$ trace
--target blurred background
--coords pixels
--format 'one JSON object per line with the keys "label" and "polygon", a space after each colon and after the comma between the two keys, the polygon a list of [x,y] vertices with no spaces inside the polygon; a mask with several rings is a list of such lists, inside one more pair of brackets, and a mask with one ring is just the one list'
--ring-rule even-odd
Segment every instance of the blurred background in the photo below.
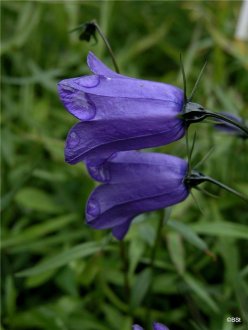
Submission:
{"label": "blurred background", "polygon": [[[218,196],[210,197],[198,192],[172,209],[168,225],[164,227],[154,267],[153,295],[148,296],[149,279],[147,272],[159,215],[155,212],[140,216],[132,227],[125,240],[129,261],[128,275],[131,285],[131,295],[128,307],[123,281],[123,272],[118,243],[105,231],[96,231],[87,227],[84,220],[84,209],[87,198],[94,185],[82,164],[71,166],[64,162],[63,148],[67,132],[76,121],[63,107],[59,100],[56,85],[61,79],[90,74],[85,61],[90,49],[112,68],[111,59],[99,37],[97,43],[80,41],[77,32],[69,33],[76,26],[95,18],[109,39],[123,74],[145,79],[160,81],[183,87],[180,66],[180,52],[183,56],[189,92],[192,88],[206,59],[208,63],[194,100],[211,110],[229,112],[248,118],[248,43],[234,38],[242,1],[236,1],[1,1],[2,44],[1,48],[2,84],[1,152],[2,156],[2,237],[1,241],[2,265],[2,329],[87,330],[130,330],[134,321],[149,329],[145,319],[150,305],[152,319],[167,324],[171,330],[244,330],[248,328],[248,265],[248,207],[243,201],[213,186],[206,185],[205,189]],[[247,141],[215,131],[212,124],[202,123],[190,127],[190,138],[196,132],[193,164],[197,163],[213,147],[212,156],[198,169],[248,195],[248,178]],[[155,150],[186,158],[185,139]],[[227,317],[237,317],[236,323],[227,322]]]}

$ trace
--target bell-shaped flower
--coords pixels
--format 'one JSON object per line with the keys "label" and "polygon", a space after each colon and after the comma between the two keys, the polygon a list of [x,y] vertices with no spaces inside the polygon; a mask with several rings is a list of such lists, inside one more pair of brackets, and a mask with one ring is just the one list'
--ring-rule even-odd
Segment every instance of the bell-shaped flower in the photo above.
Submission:
{"label": "bell-shaped flower", "polygon": [[184,160],[174,156],[156,153],[133,151],[128,151],[115,154],[102,164],[98,166],[94,164],[88,164],[88,170],[90,174],[94,179],[103,183],[92,192],[88,200],[86,207],[86,219],[89,226],[98,229],[104,229],[111,228],[114,236],[118,239],[122,239],[126,234],[133,219],[141,213],[160,209],[183,201],[189,195],[189,188],[185,181],[188,170],[188,163]]}
{"label": "bell-shaped flower", "polygon": [[[168,327],[160,323],[156,322],[154,322],[153,325],[153,330],[169,330]],[[133,325],[132,330],[144,330],[143,327],[142,327],[139,325],[135,325],[137,324]]]}
{"label": "bell-shaped flower", "polygon": [[164,145],[180,139],[185,133],[185,122],[177,116],[182,112],[184,104],[184,94],[182,90],[174,86],[162,83],[136,79],[117,74],[105,66],[94,54],[90,52],[87,59],[89,67],[93,74],[81,77],[62,80],[58,85],[59,95],[64,105],[70,113],[80,120],[70,131],[67,137],[65,149],[65,158],[68,163],[72,164],[82,161],[94,161],[99,163],[117,151],[135,150]]}

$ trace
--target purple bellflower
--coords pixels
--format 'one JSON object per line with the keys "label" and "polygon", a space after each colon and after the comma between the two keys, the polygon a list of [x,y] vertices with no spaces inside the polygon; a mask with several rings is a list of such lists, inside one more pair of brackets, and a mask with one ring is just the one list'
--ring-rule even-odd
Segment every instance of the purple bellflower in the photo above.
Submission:
{"label": "purple bellflower", "polygon": [[121,240],[126,234],[133,219],[141,213],[155,210],[167,207],[178,203],[182,201],[188,196],[190,191],[189,186],[185,180],[188,170],[188,163],[183,159],[170,155],[155,153],[134,151],[118,152],[100,165],[88,165],[88,170],[90,174],[94,179],[103,183],[96,188],[91,194],[86,205],[86,219],[89,226],[98,229],[106,229],[111,228],[113,234],[116,238]]}
{"label": "purple bellflower", "polygon": [[178,117],[184,106],[184,92],[180,89],[168,84],[136,79],[117,74],[104,65],[94,54],[90,52],[87,59],[88,65],[93,74],[81,77],[62,80],[58,85],[59,95],[64,105],[70,113],[80,120],[69,132],[66,142],[65,151],[65,158],[68,163],[74,164],[80,161],[100,163],[117,151],[135,150],[164,145],[180,139],[185,133],[185,125],[183,120]]}
{"label": "purple bellflower", "polygon": [[62,80],[58,85],[58,89],[61,100],[69,112],[81,121],[72,127],[67,136],[65,148],[65,159],[69,164],[74,164],[80,161],[100,163],[116,152],[121,151],[134,150],[165,145],[177,140],[183,137],[189,124],[199,122],[209,117],[228,122],[238,127],[248,136],[248,128],[230,118],[207,110],[200,105],[191,101],[199,81],[198,79],[189,99],[186,95],[186,82],[184,73],[184,91],[172,85],[126,77],[111,70],[102,63],[94,54],[90,52],[87,59],[88,65],[93,74],[86,76]]}
{"label": "purple bellflower", "polygon": [[96,229],[112,229],[112,234],[119,240],[123,239],[127,232],[134,218],[142,213],[156,210],[168,207],[179,203],[187,198],[190,192],[191,188],[196,187],[203,182],[210,182],[238,196],[248,202],[247,197],[220,182],[197,171],[190,169],[188,162],[178,157],[164,154],[148,152],[132,151],[126,151],[113,154],[111,157],[101,164],[87,164],[88,171],[92,178],[102,183],[102,184],[95,188],[89,197],[86,206],[86,220],[88,225]]}
{"label": "purple bellflower", "polygon": [[[166,326],[160,323],[156,322],[154,322],[153,325],[153,330],[168,330],[170,329]],[[143,327],[142,327],[138,325],[133,325],[132,330],[144,330]]]}
{"label": "purple bellflower", "polygon": [[[214,126],[217,130],[233,135],[246,139],[248,138],[247,134],[245,134],[242,130],[235,126],[229,123],[216,119],[216,120],[218,123]],[[220,114],[224,115],[224,116],[229,118],[234,121],[242,124],[246,127],[244,119],[232,114],[225,112],[221,112]]]}

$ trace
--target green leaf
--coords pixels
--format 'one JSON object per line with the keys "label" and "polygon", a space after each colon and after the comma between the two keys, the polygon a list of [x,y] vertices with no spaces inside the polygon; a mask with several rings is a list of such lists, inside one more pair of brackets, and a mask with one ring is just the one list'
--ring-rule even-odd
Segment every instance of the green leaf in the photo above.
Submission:
{"label": "green leaf", "polygon": [[131,296],[131,308],[135,308],[139,306],[142,302],[150,286],[151,278],[151,270],[149,267],[138,274],[134,285],[132,289]]}
{"label": "green leaf", "polygon": [[34,240],[45,235],[54,231],[59,230],[69,223],[74,221],[77,218],[75,214],[71,214],[62,216],[46,220],[44,223],[34,225],[21,232],[14,235],[13,236],[2,241],[1,248],[11,247],[17,245],[24,244],[25,242],[25,245],[30,241]]}
{"label": "green leaf", "polygon": [[184,249],[181,237],[178,233],[173,232],[166,234],[166,237],[169,253],[172,260],[176,268],[180,274],[183,274],[185,270],[185,262]]}
{"label": "green leaf", "polygon": [[137,239],[131,241],[129,248],[129,275],[132,275],[134,272],[139,261],[143,254],[145,247],[145,245],[143,241],[137,238]]}
{"label": "green leaf", "polygon": [[208,305],[208,306],[212,311],[216,313],[219,312],[219,309],[217,305],[214,300],[213,300],[209,294],[206,289],[206,285],[205,284],[200,282],[199,280],[194,277],[192,277],[189,273],[185,273],[183,276],[183,280],[184,279],[186,283],[190,288],[204,303]]}
{"label": "green leaf", "polygon": [[123,317],[121,313],[115,308],[112,306],[108,304],[103,304],[102,308],[106,318],[107,319],[109,324],[111,325],[113,329],[115,328],[117,324],[123,324]]}
{"label": "green leaf", "polygon": [[54,275],[55,269],[47,271],[34,276],[26,278],[26,279],[25,283],[27,288],[35,288],[42,285],[50,280]]}
{"label": "green leaf", "polygon": [[59,213],[64,212],[64,207],[60,204],[55,201],[52,196],[45,192],[39,189],[31,187],[27,187],[20,190],[16,195],[15,199],[16,201],[21,207],[41,212],[54,213]]}
{"label": "green leaf", "polygon": [[157,275],[154,279],[152,289],[154,293],[163,294],[177,294],[178,290],[178,275],[174,272],[175,273],[171,273],[167,271],[162,275]]}
{"label": "green leaf", "polygon": [[248,226],[242,225],[243,224],[232,223],[221,221],[217,222],[209,223],[202,223],[192,224],[191,227],[196,233],[211,235],[216,236],[222,236],[231,237],[239,239],[248,239]]}
{"label": "green leaf", "polygon": [[100,242],[89,242],[80,244],[61,253],[49,258],[35,266],[20,272],[15,275],[21,277],[26,276],[30,276],[39,274],[46,271],[60,267],[67,264],[73,260],[80,258],[84,258],[101,251],[110,250],[112,249],[108,246],[106,246],[106,243]]}
{"label": "green leaf", "polygon": [[15,313],[16,307],[17,290],[16,290],[14,281],[12,276],[8,275],[6,278],[5,287],[5,296],[6,302],[5,300],[6,306],[6,310],[8,317],[12,318]]}
{"label": "green leaf", "polygon": [[175,220],[169,220],[168,225],[171,229],[172,228],[182,235],[184,239],[188,241],[190,243],[198,248],[203,251],[208,251],[208,247],[205,241],[198,236],[189,225],[187,225],[181,222],[179,222]]}

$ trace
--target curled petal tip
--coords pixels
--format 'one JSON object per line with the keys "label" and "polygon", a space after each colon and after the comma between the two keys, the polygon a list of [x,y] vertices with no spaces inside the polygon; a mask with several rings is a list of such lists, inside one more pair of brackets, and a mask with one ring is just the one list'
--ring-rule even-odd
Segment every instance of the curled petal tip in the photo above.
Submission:
{"label": "curled petal tip", "polygon": [[90,98],[88,93],[89,89],[97,86],[99,82],[98,76],[84,76],[86,77],[68,79],[61,81],[58,85],[58,90],[60,98],[66,109],[73,115],[77,118],[81,120],[88,120],[93,119],[96,113],[96,109],[95,105]]}
{"label": "curled petal tip", "polygon": [[108,77],[123,77],[110,69],[102,62],[96,57],[94,53],[90,51],[88,54],[87,58],[87,62],[88,66],[90,69],[94,74],[103,76]]}

